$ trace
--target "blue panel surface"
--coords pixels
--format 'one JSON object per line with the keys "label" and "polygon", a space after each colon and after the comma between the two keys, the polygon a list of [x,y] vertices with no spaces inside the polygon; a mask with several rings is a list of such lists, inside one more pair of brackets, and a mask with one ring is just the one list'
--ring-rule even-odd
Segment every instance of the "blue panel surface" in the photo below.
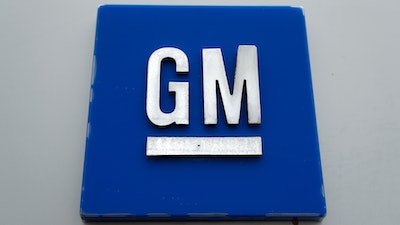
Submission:
{"label": "blue panel surface", "polygon": [[[301,8],[287,7],[224,7],[192,6],[145,6],[108,5],[99,7],[94,56],[94,66],[88,125],[81,204],[81,217],[86,220],[184,220],[207,219],[224,220],[245,219],[249,220],[288,219],[321,219],[326,213],[309,59],[304,16]],[[258,125],[248,125],[246,106],[243,102],[239,125],[227,125],[220,100],[218,104],[218,125],[204,125],[203,117],[202,61],[201,54],[202,48],[217,47],[222,49],[228,80],[232,84],[235,71],[237,49],[239,45],[257,45],[258,53],[262,123]],[[153,125],[146,116],[146,76],[148,59],[155,50],[166,46],[177,47],[186,53],[191,68],[186,76],[178,76],[175,72],[175,64],[171,61],[163,62],[161,74],[161,107],[165,112],[174,110],[174,95],[167,92],[168,81],[189,81],[189,125],[173,125],[162,128]],[[259,157],[146,157],[146,138],[149,136],[262,136],[263,155]]]}

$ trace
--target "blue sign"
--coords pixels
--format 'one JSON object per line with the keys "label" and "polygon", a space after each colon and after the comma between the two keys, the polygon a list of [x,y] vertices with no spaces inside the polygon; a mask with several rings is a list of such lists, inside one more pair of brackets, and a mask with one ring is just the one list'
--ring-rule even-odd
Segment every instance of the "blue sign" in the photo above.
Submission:
{"label": "blue sign", "polygon": [[301,8],[291,7],[232,7],[210,6],[146,6],[106,5],[99,8],[96,35],[81,203],[81,217],[85,220],[217,220],[322,219],[326,211],[308,52],[304,15]]}

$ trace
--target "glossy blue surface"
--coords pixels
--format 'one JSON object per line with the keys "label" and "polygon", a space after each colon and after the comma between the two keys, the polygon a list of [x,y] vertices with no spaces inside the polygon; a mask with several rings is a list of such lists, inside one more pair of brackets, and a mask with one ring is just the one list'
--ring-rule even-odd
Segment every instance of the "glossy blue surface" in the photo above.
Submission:
{"label": "glossy blue surface", "polygon": [[[301,8],[283,7],[228,7],[184,6],[110,6],[99,7],[95,47],[95,61],[90,108],[81,205],[81,217],[86,220],[142,220],[165,219],[169,220],[216,219],[319,219],[325,215],[325,203],[309,60],[304,16]],[[221,47],[227,72],[232,85],[235,67],[237,46],[252,43],[258,47],[262,119],[262,124],[249,126],[247,122],[247,111],[243,103],[239,125],[230,126],[226,124],[221,103],[218,108],[218,124],[213,126],[203,125],[203,107],[201,49],[208,47]],[[186,76],[176,76],[174,63],[168,61],[162,64],[161,102],[163,111],[171,111],[174,107],[174,96],[167,91],[167,82],[172,81],[190,81],[190,123],[187,127],[174,125],[161,129],[151,124],[146,115],[145,106],[147,60],[153,51],[163,46],[173,46],[182,49],[189,57],[190,71]],[[259,157],[182,157],[162,157],[150,158],[145,155],[146,136],[263,136],[263,155]]]}

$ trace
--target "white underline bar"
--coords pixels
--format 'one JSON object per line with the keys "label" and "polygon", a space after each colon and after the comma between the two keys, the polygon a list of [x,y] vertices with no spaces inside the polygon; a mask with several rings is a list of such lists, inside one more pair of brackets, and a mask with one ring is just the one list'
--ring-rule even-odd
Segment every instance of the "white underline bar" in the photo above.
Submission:
{"label": "white underline bar", "polygon": [[262,141],[261,137],[147,137],[146,150],[146,155],[149,156],[262,156]]}

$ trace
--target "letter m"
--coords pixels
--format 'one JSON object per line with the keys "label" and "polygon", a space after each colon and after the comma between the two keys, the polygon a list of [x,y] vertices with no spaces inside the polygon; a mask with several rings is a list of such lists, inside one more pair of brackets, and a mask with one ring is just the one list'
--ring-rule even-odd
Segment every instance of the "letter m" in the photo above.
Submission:
{"label": "letter m", "polygon": [[259,84],[258,63],[257,48],[253,45],[239,45],[236,62],[236,68],[233,88],[233,92],[230,91],[227,79],[222,53],[220,48],[207,48],[202,50],[203,68],[203,85],[204,107],[204,124],[217,124],[217,82],[221,97],[226,118],[228,124],[238,124],[239,122],[243,92],[244,86],[246,91],[247,101],[247,106],[248,124],[261,124],[261,110]]}

